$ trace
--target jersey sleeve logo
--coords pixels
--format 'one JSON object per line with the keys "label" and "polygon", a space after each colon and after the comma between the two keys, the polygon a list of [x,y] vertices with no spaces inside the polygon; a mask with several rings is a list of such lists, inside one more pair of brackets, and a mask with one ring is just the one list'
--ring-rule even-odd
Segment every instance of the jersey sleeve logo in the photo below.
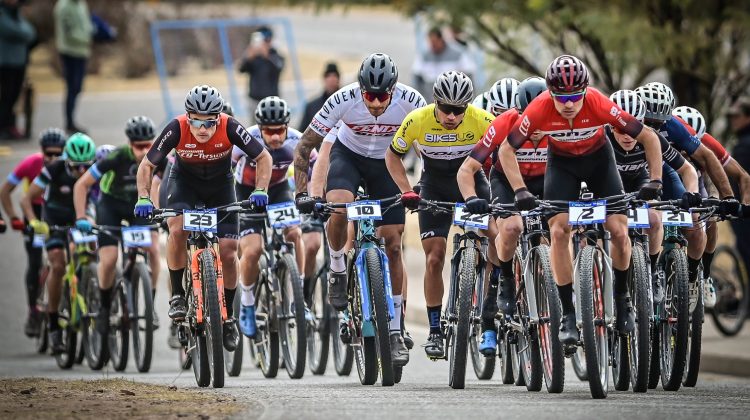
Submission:
{"label": "jersey sleeve logo", "polygon": [[494,125],[491,125],[488,129],[487,133],[483,136],[482,140],[482,144],[486,147],[491,147],[492,143],[493,143],[496,132]]}
{"label": "jersey sleeve logo", "polygon": [[404,149],[408,148],[407,147],[407,144],[405,140],[403,138],[399,137],[396,140],[396,144],[399,148]]}
{"label": "jersey sleeve logo", "polygon": [[529,118],[527,117],[529,116],[524,115],[524,116],[521,123],[519,127],[519,130],[521,134],[527,137],[529,136],[528,131],[530,127],[531,123]]}

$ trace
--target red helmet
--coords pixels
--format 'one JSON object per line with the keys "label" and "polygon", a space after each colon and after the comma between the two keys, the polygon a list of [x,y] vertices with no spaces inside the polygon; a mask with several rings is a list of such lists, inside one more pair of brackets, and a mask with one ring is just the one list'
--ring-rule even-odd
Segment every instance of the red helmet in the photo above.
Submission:
{"label": "red helmet", "polygon": [[589,77],[588,70],[584,63],[579,59],[571,55],[561,55],[553,60],[550,64],[546,72],[546,83],[550,91],[554,93],[564,93],[577,92],[585,89],[589,84]]}

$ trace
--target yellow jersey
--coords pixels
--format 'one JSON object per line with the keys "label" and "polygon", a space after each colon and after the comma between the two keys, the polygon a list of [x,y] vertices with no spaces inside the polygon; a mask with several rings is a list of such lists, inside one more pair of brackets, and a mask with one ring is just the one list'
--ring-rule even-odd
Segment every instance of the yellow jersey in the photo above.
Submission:
{"label": "yellow jersey", "polygon": [[492,114],[473,105],[468,105],[462,121],[456,129],[450,130],[444,128],[437,119],[435,112],[435,103],[411,111],[406,117],[394,137],[390,147],[393,152],[399,155],[405,154],[410,148],[413,142],[417,143],[424,162],[424,172],[437,172],[441,175],[455,175],[466,157],[470,153],[474,146],[482,137],[494,118]]}

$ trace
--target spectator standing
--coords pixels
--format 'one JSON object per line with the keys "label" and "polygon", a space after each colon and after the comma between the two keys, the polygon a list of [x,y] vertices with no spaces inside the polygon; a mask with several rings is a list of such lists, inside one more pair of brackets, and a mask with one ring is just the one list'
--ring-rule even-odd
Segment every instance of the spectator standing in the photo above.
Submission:
{"label": "spectator standing", "polygon": [[76,125],[74,116],[77,99],[81,91],[86,73],[86,66],[91,53],[94,29],[86,0],[58,0],[54,8],[56,46],[61,59],[62,69],[67,91],[65,103],[65,117],[66,129],[69,133],[80,132],[86,132]]}
{"label": "spectator standing", "polygon": [[249,74],[249,93],[250,125],[255,124],[254,112],[260,100],[268,96],[279,96],[279,78],[285,64],[285,60],[272,45],[273,31],[267,27],[263,27],[252,35],[250,44],[247,49],[239,69],[240,72]]}
{"label": "spectator standing", "polygon": [[434,82],[440,74],[451,70],[460,71],[472,77],[476,71],[476,65],[470,57],[465,48],[461,48],[458,43],[453,44],[449,44],[444,37],[440,28],[434,27],[428,33],[428,39],[429,49],[418,55],[413,64],[414,85],[425,98],[432,98],[432,89]]}
{"label": "spectator standing", "polygon": [[26,137],[29,133],[21,133],[17,127],[14,106],[20,95],[25,77],[30,47],[34,45],[36,40],[36,32],[34,28],[22,15],[19,10],[22,0],[0,0],[0,139],[18,139]]}
{"label": "spectator standing", "polygon": [[309,101],[305,107],[305,111],[299,126],[299,131],[304,132],[314,116],[322,107],[329,96],[339,90],[340,86],[340,74],[336,63],[331,62],[326,65],[323,75],[323,91],[321,95]]}
{"label": "spectator standing", "polygon": [[[732,156],[740,165],[745,171],[750,171],[750,98],[744,97],[738,99],[728,112],[731,128],[737,137],[737,142],[732,151]],[[750,265],[750,223],[745,219],[739,219],[731,222],[732,227],[736,238],[736,245],[746,265]],[[735,194],[738,198],[740,194]]]}

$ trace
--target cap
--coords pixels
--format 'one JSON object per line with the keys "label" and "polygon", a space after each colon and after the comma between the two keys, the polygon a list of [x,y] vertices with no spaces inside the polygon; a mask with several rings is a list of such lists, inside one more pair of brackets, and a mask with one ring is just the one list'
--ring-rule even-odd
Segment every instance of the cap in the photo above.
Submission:
{"label": "cap", "polygon": [[338,77],[340,77],[340,73],[337,66],[335,62],[329,62],[326,66],[323,75],[324,78],[331,74],[335,74]]}
{"label": "cap", "polygon": [[744,97],[744,96],[737,99],[734,104],[730,107],[728,111],[728,115],[732,116],[733,115],[737,115],[741,114],[750,116],[750,97]]}

